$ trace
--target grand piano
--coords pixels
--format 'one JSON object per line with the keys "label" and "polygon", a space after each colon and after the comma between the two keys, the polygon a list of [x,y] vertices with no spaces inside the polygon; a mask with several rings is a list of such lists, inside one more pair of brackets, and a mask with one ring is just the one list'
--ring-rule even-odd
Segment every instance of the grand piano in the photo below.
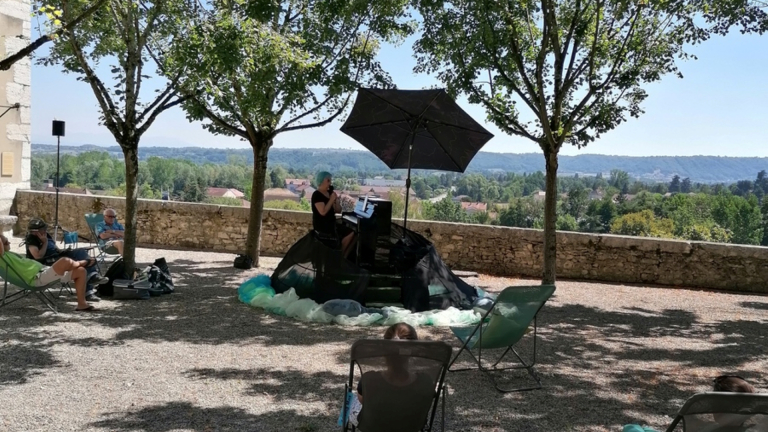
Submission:
{"label": "grand piano", "polygon": [[353,212],[343,212],[341,222],[352,229],[357,235],[357,245],[354,259],[357,265],[372,271],[388,266],[388,255],[391,244],[391,235],[392,202],[379,198],[373,198],[367,196],[359,197]]}

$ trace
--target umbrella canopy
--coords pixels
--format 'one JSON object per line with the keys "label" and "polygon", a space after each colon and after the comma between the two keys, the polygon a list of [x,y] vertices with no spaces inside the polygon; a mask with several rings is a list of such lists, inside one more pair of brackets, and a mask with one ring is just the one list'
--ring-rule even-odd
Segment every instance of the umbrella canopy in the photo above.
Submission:
{"label": "umbrella canopy", "polygon": [[414,90],[380,89],[360,88],[358,92],[355,104],[341,131],[353,138],[377,156],[391,169],[408,169],[404,222],[406,228],[410,187],[410,172],[412,168],[463,172],[479,150],[493,135],[485,129],[460,108],[444,89]]}
{"label": "umbrella canopy", "polygon": [[460,108],[444,89],[414,90],[380,89],[360,88],[355,104],[341,131],[353,138],[377,156],[391,169],[427,169],[463,172],[479,150],[493,135],[485,129]]}

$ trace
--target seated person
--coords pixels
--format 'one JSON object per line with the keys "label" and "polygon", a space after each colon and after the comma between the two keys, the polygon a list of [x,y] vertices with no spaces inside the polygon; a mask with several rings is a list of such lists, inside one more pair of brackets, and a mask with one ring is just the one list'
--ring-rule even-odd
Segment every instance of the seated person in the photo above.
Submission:
{"label": "seated person", "polygon": [[123,256],[125,228],[117,220],[117,215],[114,209],[108,208],[103,212],[104,220],[96,225],[95,230],[96,234],[100,239],[105,241],[109,246],[113,246],[118,252],[120,256]]}
{"label": "seated person", "polygon": [[[408,357],[392,357],[386,359],[387,368],[383,371],[370,371],[363,374],[357,388],[360,406],[350,409],[350,420],[362,423],[365,416],[365,405],[363,397],[363,387],[385,388],[386,399],[377,400],[376,404],[381,411],[394,413],[412,409],[416,412],[422,411],[426,412],[431,404],[435,393],[435,387],[431,378],[425,374],[413,373],[408,370]],[[384,334],[384,339],[399,340],[419,340],[416,331],[412,326],[405,323],[398,323],[389,327]],[[402,399],[421,402],[424,406],[413,406],[403,407]],[[356,419],[352,416],[357,413]]]}
{"label": "seated person", "polygon": [[43,219],[36,218],[29,221],[28,228],[28,233],[25,239],[26,247],[26,258],[35,260],[44,265],[51,265],[60,258],[65,257],[69,258],[75,261],[87,261],[86,269],[88,284],[86,288],[86,300],[93,302],[101,301],[95,293],[95,285],[108,282],[108,279],[99,275],[95,259],[90,258],[88,251],[84,249],[72,249],[62,250],[58,248],[55,242],[47,231],[47,225]]}
{"label": "seated person", "polygon": [[[756,393],[755,388],[749,383],[741,377],[734,375],[721,375],[714,379],[713,390],[717,392],[742,393]],[[720,431],[743,430],[754,430],[747,428],[751,425],[745,424],[753,417],[749,415],[735,414],[713,414],[714,420],[719,426],[716,430]]]}
{"label": "seated person", "polygon": [[4,235],[0,234],[0,256],[11,269],[30,286],[40,287],[45,286],[57,280],[64,282],[74,282],[77,298],[77,306],[75,310],[81,312],[91,312],[97,310],[86,301],[86,273],[85,266],[89,264],[86,260],[76,261],[65,257],[57,260],[50,266],[46,266],[32,259],[25,258],[20,255],[10,251],[10,242]]}
{"label": "seated person", "polygon": [[325,171],[320,171],[316,177],[317,190],[312,194],[311,201],[311,208],[313,215],[313,229],[323,238],[332,238],[336,241],[340,240],[342,252],[345,258],[349,253],[354,243],[355,235],[353,231],[347,227],[336,223],[336,214],[342,211],[338,195],[334,192],[331,184],[332,178],[331,174]]}

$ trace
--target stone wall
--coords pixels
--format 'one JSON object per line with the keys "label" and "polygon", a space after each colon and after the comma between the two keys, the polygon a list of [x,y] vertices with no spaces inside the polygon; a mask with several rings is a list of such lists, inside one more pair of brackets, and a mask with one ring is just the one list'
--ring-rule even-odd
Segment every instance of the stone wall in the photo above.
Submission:
{"label": "stone wall", "polygon": [[[8,214],[16,189],[29,189],[31,170],[31,128],[30,124],[31,88],[31,63],[29,57],[16,62],[8,71],[0,71],[0,114],[5,113],[0,119],[0,158],[7,159],[7,165],[0,166],[0,215]],[[0,0],[0,59],[16,52],[29,43],[31,6],[29,0]],[[19,107],[6,110],[18,103]]]}
{"label": "stone wall", "polygon": [[[768,293],[768,248],[761,247],[563,232],[558,232],[558,277],[613,282],[670,285]],[[540,277],[542,271],[543,233],[539,230],[420,221],[409,221],[408,228],[420,233],[432,241],[446,263],[455,269],[476,271],[495,275]],[[139,200],[139,243],[144,246],[239,252],[244,246],[247,229],[248,208],[148,200]],[[311,213],[265,210],[262,243],[262,255],[282,256],[292,244],[308,232],[311,226]],[[120,215],[124,208],[124,198],[60,194],[60,222],[67,229],[87,233],[83,215],[88,212],[99,212],[108,206],[114,207]],[[40,216],[49,221],[53,220],[54,194],[34,191],[18,191],[16,197],[16,207],[19,220],[15,231],[23,232],[30,217]]]}

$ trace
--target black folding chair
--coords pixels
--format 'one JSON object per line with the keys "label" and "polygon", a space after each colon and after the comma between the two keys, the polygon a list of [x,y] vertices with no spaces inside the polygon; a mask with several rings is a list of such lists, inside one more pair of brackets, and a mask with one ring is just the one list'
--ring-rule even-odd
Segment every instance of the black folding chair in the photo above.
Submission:
{"label": "black folding chair", "polygon": [[679,411],[677,415],[666,431],[671,432],[677,431],[692,432],[710,431],[715,432],[768,432],[768,394],[712,392],[706,392],[697,394],[688,399]]}
{"label": "black folding chair", "polygon": [[345,397],[342,411],[343,431],[357,429],[346,421],[349,411],[350,392],[354,389],[353,385],[356,367],[360,374],[360,381],[363,399],[362,408],[358,417],[358,427],[365,432],[388,432],[392,431],[405,432],[432,431],[435,416],[442,396],[442,431],[445,425],[445,376],[452,352],[452,348],[443,342],[402,340],[365,339],[356,341],[351,348],[349,381],[345,386]]}

